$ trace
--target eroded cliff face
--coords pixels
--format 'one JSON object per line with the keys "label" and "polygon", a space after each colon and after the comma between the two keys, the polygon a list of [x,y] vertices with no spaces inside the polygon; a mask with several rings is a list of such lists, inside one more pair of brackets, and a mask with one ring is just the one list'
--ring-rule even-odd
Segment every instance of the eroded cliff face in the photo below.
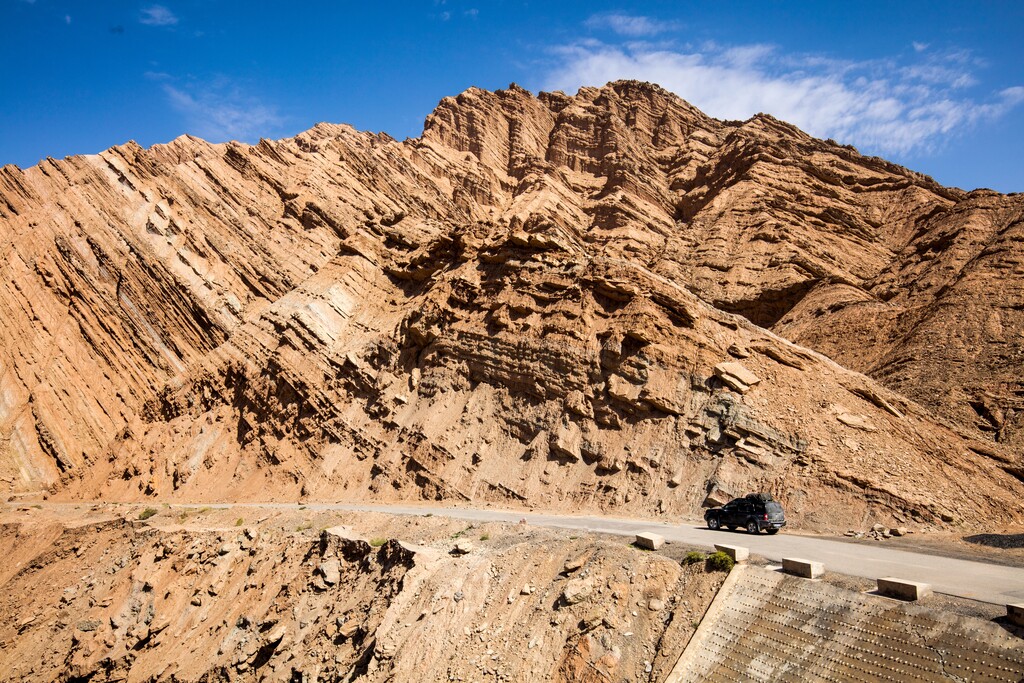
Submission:
{"label": "eroded cliff face", "polygon": [[918,524],[1024,522],[1018,377],[1021,335],[1020,198],[943,188],[926,177],[825,141],[761,114],[743,123],[715,121],[655,85],[623,81],[569,95],[472,90],[440,102],[420,138],[401,142],[324,123],[288,141],[216,145],[186,137],[146,151],[134,145],[0,173],[0,219],[9,255],[1,283],[3,477],[15,491],[47,486],[68,496],[217,498],[440,499],[652,514],[694,514],[702,503],[751,490],[770,490],[784,501],[795,523],[818,528],[869,517]]}

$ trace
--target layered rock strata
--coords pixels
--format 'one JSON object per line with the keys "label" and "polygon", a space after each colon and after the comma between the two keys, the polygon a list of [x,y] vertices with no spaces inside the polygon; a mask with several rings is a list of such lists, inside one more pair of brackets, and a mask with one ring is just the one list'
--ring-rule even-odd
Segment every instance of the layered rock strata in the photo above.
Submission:
{"label": "layered rock strata", "polygon": [[1019,453],[1020,270],[1013,247],[1021,216],[1020,198],[945,188],[919,174],[807,134],[765,115],[737,123],[713,120],[655,85],[621,81],[575,94],[472,90],[441,101],[419,138],[403,142],[324,123],[288,141],[214,145],[189,137],[145,150],[132,143],[102,153],[0,171],[0,230],[7,255],[0,280],[1,477],[14,492],[46,487],[65,496],[219,498],[438,499],[654,514],[694,514],[704,502],[756,489],[774,492],[799,526],[848,528],[850,518],[922,525],[1024,523],[1024,473]]}

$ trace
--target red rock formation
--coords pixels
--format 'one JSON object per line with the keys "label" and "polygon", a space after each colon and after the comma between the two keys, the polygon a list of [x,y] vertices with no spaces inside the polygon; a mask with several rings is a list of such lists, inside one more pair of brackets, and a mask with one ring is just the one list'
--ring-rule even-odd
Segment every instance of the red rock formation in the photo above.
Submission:
{"label": "red rock formation", "polygon": [[[694,514],[707,495],[769,489],[785,500],[796,523],[821,527],[868,515],[920,523],[1024,521],[1019,441],[1020,269],[1013,246],[1020,229],[1020,198],[943,188],[924,176],[807,134],[765,115],[741,122],[717,122],[655,85],[620,82],[567,95],[473,89],[438,104],[419,139],[402,142],[324,123],[288,141],[214,145],[187,137],[146,151],[134,145],[0,173],[0,230],[9,253],[0,287],[2,475],[16,491],[44,485],[73,496],[286,497],[483,500],[551,507]],[[761,380],[752,386],[715,367],[734,360]]]}

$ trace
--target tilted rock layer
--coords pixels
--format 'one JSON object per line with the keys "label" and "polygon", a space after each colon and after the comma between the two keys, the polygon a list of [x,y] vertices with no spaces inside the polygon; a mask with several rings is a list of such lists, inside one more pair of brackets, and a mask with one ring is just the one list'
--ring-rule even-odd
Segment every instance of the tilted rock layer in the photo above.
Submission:
{"label": "tilted rock layer", "polygon": [[799,526],[826,527],[874,518],[922,525],[1024,523],[1024,387],[1019,376],[1024,344],[1024,198],[944,188],[923,175],[821,140],[763,114],[744,122],[718,122],[650,83],[619,82],[567,94],[472,90],[440,102],[420,138],[402,141],[324,123],[288,141],[213,145],[187,136],[146,150],[132,143],[93,155],[0,170],[0,231],[7,255],[0,280],[0,475],[15,492],[45,487],[75,497],[277,498],[482,501],[639,514],[695,514],[702,503],[752,490],[772,491]]}

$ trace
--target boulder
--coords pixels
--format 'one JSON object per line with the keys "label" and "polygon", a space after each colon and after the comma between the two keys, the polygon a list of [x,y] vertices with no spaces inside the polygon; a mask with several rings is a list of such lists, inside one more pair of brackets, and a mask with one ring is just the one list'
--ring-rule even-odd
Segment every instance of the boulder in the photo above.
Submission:
{"label": "boulder", "polygon": [[734,498],[734,496],[716,487],[712,491],[708,493],[702,504],[703,507],[708,508],[716,507],[724,505]]}
{"label": "boulder", "polygon": [[868,420],[865,416],[842,412],[837,415],[838,421],[849,427],[863,431],[870,432],[874,432],[878,429],[872,424]]}
{"label": "boulder", "polygon": [[287,633],[287,629],[285,625],[282,624],[275,627],[269,632],[266,638],[266,644],[275,644],[282,641]]}
{"label": "boulder", "polygon": [[325,584],[330,585],[335,585],[339,583],[341,578],[340,569],[340,563],[336,558],[332,558],[323,562],[319,565],[317,570],[322,577]]}
{"label": "boulder", "polygon": [[460,540],[455,545],[451,551],[451,554],[458,555],[464,555],[473,551],[474,547],[472,542],[465,540]]}
{"label": "boulder", "polygon": [[733,343],[728,347],[727,352],[734,357],[741,359],[748,358],[751,354],[750,350],[744,346],[738,343]]}
{"label": "boulder", "polygon": [[574,572],[582,568],[586,563],[590,557],[590,553],[582,553],[584,554],[568,559],[563,565],[563,572],[567,574]]}
{"label": "boulder", "polygon": [[566,604],[570,605],[574,605],[584,601],[590,597],[593,591],[593,582],[589,579],[573,579],[568,581],[562,593],[562,597]]}
{"label": "boulder", "polygon": [[578,424],[571,422],[561,424],[551,436],[549,445],[552,451],[567,458],[574,461],[578,461],[581,455],[582,434]]}
{"label": "boulder", "polygon": [[355,621],[349,620],[340,625],[338,629],[338,636],[345,639],[351,638],[359,632],[360,628],[359,624]]}
{"label": "boulder", "polygon": [[610,396],[623,402],[630,403],[637,401],[642,388],[617,375],[613,375],[608,378],[607,385],[608,392]]}
{"label": "boulder", "polygon": [[755,374],[739,363],[728,361],[720,363],[714,367],[714,374],[725,384],[739,393],[744,393],[761,381]]}

